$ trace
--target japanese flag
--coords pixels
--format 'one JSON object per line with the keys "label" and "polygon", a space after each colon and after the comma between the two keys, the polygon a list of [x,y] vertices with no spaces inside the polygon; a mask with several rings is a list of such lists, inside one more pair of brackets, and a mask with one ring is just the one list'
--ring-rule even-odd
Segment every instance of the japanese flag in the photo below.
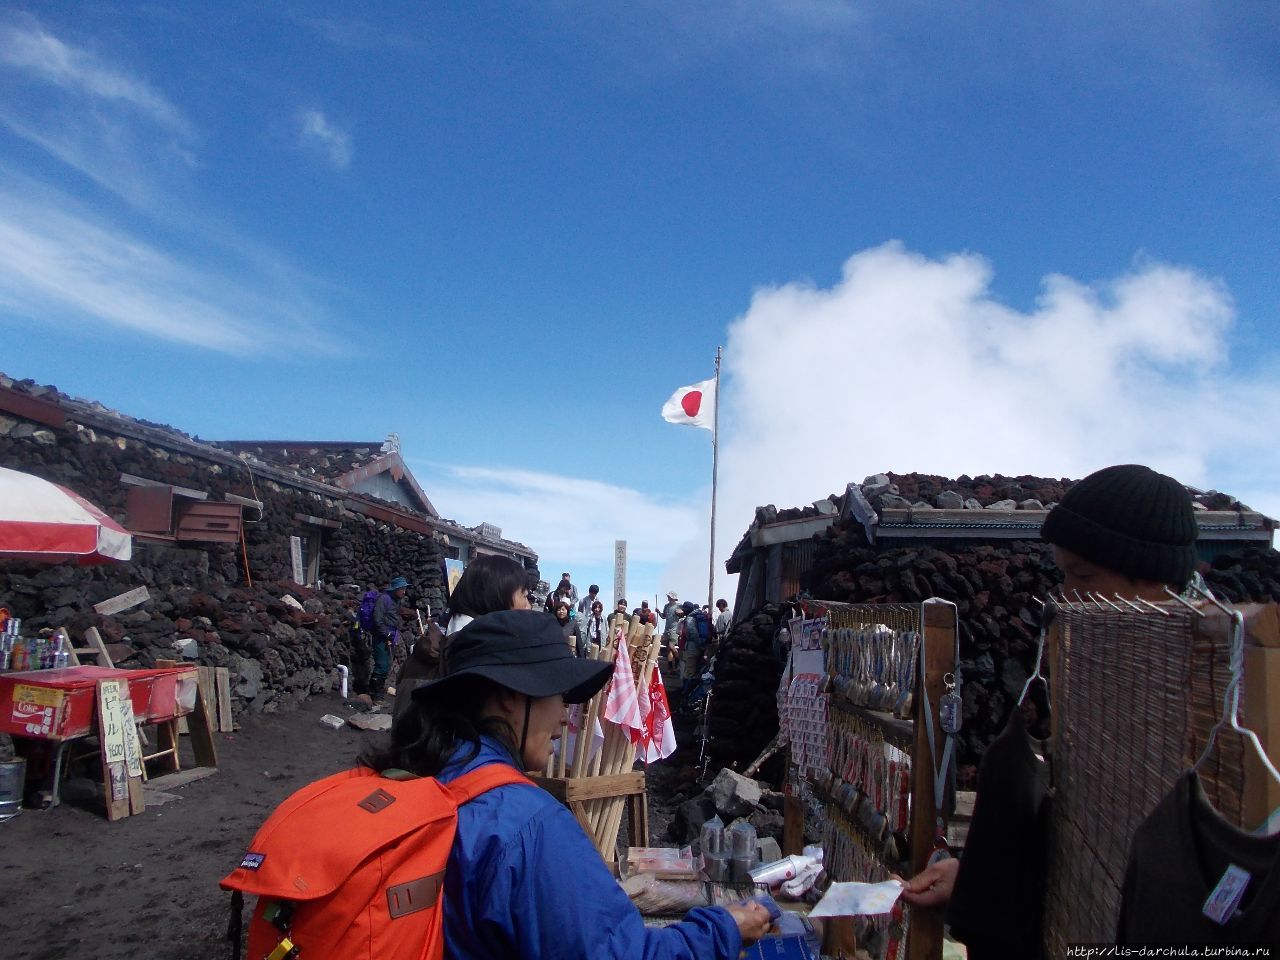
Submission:
{"label": "japanese flag", "polygon": [[677,389],[665,403],[662,409],[662,417],[669,422],[713,429],[716,403],[716,382],[714,378]]}

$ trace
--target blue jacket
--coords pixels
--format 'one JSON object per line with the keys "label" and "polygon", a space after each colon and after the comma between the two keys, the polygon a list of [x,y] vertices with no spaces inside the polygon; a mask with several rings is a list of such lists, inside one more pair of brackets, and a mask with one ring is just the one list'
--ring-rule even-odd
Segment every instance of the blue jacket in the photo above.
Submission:
{"label": "blue jacket", "polygon": [[[598,853],[569,809],[540,788],[523,784],[498,787],[459,808],[457,831],[444,884],[445,956],[451,960],[690,960],[737,960],[742,945],[733,917],[720,907],[696,908],[681,922],[665,928],[646,928],[640,914],[607,869]],[[484,764],[499,762],[515,766],[510,752],[495,740],[484,738],[480,752],[471,762],[450,764],[438,777],[443,783]]]}

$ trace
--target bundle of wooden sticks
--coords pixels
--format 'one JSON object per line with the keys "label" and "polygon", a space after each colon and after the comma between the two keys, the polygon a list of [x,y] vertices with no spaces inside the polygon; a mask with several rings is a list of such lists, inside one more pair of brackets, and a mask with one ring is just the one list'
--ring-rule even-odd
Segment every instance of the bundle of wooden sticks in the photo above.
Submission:
{"label": "bundle of wooden sticks", "polygon": [[[565,781],[565,799],[606,860],[614,860],[623,811],[637,782],[643,791],[643,774],[632,774],[638,749],[625,729],[608,720],[604,715],[609,690],[607,686],[581,708],[576,738],[570,751],[567,720],[561,731],[560,748],[548,764],[547,778]],[[624,624],[617,624],[612,636],[590,654],[596,659],[614,659],[619,643],[625,643],[632,667],[637,699],[647,698],[652,672],[656,668],[660,642],[653,626],[640,623],[638,617],[632,617]],[[593,751],[594,731],[598,721],[605,738],[599,749]]]}

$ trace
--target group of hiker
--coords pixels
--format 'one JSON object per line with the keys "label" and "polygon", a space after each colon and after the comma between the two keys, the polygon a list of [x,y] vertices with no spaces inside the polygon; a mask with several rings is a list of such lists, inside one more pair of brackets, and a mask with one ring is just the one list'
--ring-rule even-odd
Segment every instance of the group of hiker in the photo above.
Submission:
{"label": "group of hiker", "polygon": [[[659,613],[645,601],[628,612],[628,600],[619,597],[612,611],[606,614],[598,585],[592,584],[581,598],[567,571],[539,605],[554,616],[567,645],[577,658],[593,658],[619,625],[632,617],[654,627],[661,637],[661,660],[677,671],[682,684],[680,701],[685,702],[698,683],[706,661],[731,629],[733,619],[726,599],[717,600],[714,615],[710,607],[680,600],[677,591],[668,591],[664,608]],[[420,630],[399,676],[398,689],[412,688],[438,672],[447,636],[457,632],[478,615],[504,609],[532,609],[538,597],[529,588],[527,570],[516,561],[503,557],[480,556],[468,565],[450,597],[447,611],[440,621],[431,616],[420,620]],[[351,674],[354,696],[375,705],[382,703],[401,626],[401,605],[410,584],[404,576],[395,576],[383,590],[367,590],[358,603],[350,602]]]}

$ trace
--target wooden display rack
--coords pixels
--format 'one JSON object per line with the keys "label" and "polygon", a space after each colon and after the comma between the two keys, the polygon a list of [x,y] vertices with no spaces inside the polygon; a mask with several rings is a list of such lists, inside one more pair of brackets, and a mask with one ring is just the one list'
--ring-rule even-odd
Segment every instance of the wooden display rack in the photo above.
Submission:
{"label": "wooden display rack", "polygon": [[[570,809],[589,836],[592,836],[593,828],[586,809],[586,802],[606,798],[625,797],[630,846],[649,846],[648,805],[645,774],[642,770],[627,773],[589,777],[533,777],[532,781],[553,795]],[[612,860],[614,851],[600,850],[607,863]]]}
{"label": "wooden display rack", "polygon": [[[917,669],[911,720],[901,720],[893,716],[831,700],[833,708],[857,713],[865,721],[883,728],[887,741],[910,745],[912,772],[910,801],[911,819],[908,834],[912,875],[924,869],[933,852],[938,817],[948,824],[952,811],[936,809],[934,797],[934,758],[942,756],[945,739],[938,717],[938,707],[945,689],[943,677],[956,670],[957,618],[955,607],[946,601],[934,600],[917,605],[891,604],[881,605],[814,602],[808,617],[824,617],[836,611],[867,625],[891,621],[889,613],[877,614],[877,607],[899,614],[910,605],[919,614],[912,626],[920,633],[924,660],[923,697]],[[943,916],[939,910],[911,909],[908,914],[906,960],[942,960]],[[788,792],[784,802],[783,853],[799,854],[805,842],[805,815],[802,800]],[[824,953],[836,957],[854,958],[857,947],[852,919],[840,918],[828,921]],[[933,750],[930,745],[924,713],[926,702],[932,711]],[[837,881],[865,880],[864,877],[832,876]]]}

